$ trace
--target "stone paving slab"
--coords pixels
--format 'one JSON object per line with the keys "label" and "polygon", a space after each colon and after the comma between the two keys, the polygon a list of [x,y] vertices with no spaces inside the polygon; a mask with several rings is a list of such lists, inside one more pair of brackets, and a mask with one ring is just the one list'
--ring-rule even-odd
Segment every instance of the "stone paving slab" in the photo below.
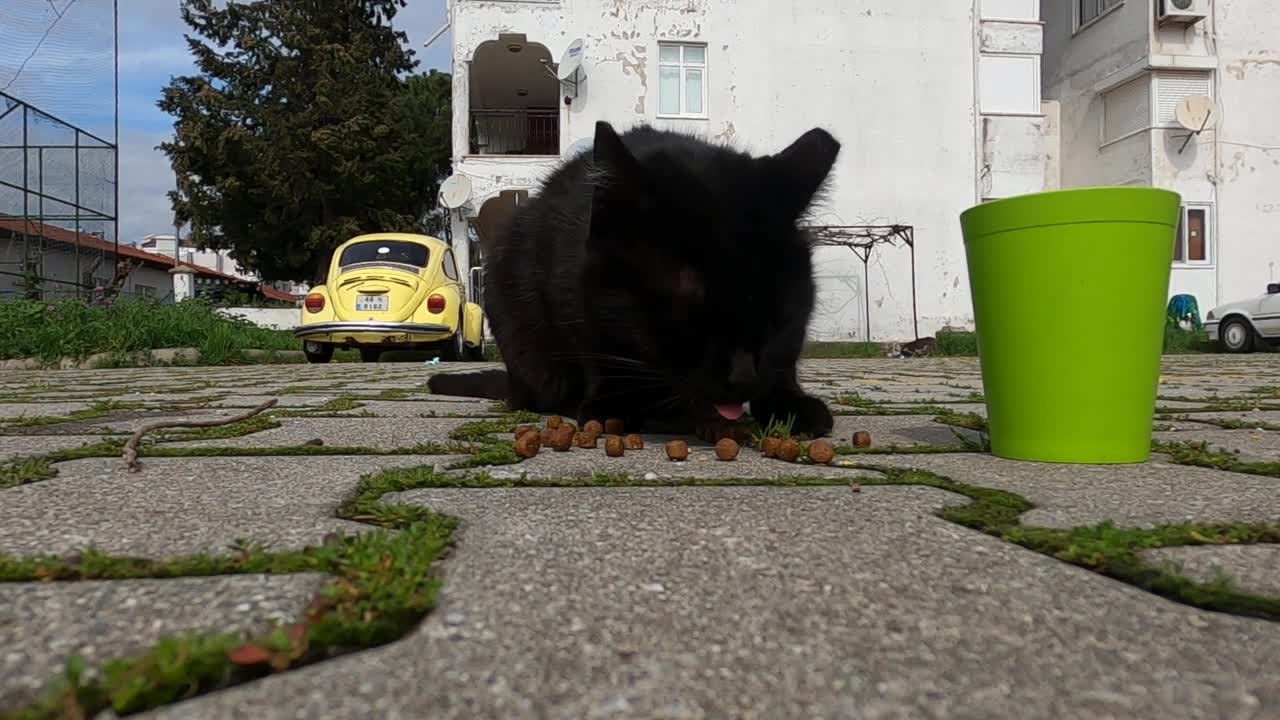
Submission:
{"label": "stone paving slab", "polygon": [[1280,479],[1232,473],[1155,461],[1137,465],[1098,466],[1016,462],[977,454],[911,455],[867,455],[844,461],[881,466],[927,470],[967,484],[1009,491],[1023,496],[1038,507],[1022,515],[1023,524],[1055,528],[1069,528],[1113,520],[1118,526],[1145,527],[1177,521],[1280,523]]}
{"label": "stone paving slab", "polygon": [[[1198,611],[947,523],[933,513],[963,498],[927,488],[865,486],[856,495],[843,483],[836,487],[511,489],[415,491],[386,498],[420,503],[463,519],[456,546],[446,561],[442,607],[401,642],[153,712],[150,717],[578,717],[1123,718],[1271,718],[1280,704],[1280,682],[1257,670],[1276,663],[1279,624]],[[161,558],[197,551],[224,552],[239,537],[290,549],[320,542],[329,531],[362,532],[370,527],[336,520],[332,511],[363,475],[387,467],[451,464],[456,457],[143,458],[143,472],[127,474],[118,458],[59,463],[58,478],[0,492],[0,553],[71,553],[92,542],[108,552]],[[281,407],[315,407],[338,395],[356,395],[365,405],[342,418],[282,418],[282,429],[199,444],[222,447],[290,446],[320,437],[328,445],[400,448],[445,436],[465,419],[419,418],[428,411],[491,415],[489,401],[415,394],[404,400],[371,400],[386,390],[420,387],[430,372],[476,371],[482,364],[377,364],[7,373],[0,388],[40,390],[40,399],[89,404],[98,397],[209,398],[223,407],[184,411],[186,417],[234,414],[286,388],[307,387],[307,393],[279,395]],[[1153,462],[1136,466],[1094,467],[1017,463],[973,453],[845,456],[840,461],[925,469],[977,486],[1018,492],[1039,506],[1022,517],[1025,524],[1066,527],[1111,520],[1128,527],[1182,520],[1280,522],[1280,480]],[[876,445],[956,445],[956,437],[910,400],[965,399],[982,388],[976,359],[806,361],[800,379],[825,398],[851,392],[914,415],[838,417],[836,440],[867,429]],[[867,471],[784,464],[745,450],[736,462],[716,461],[708,444],[695,442],[689,463],[667,462],[660,436],[647,436],[648,448],[611,460],[602,451],[545,452],[523,464],[486,469],[495,477],[650,477],[650,482],[688,477],[767,478],[799,474],[855,481]],[[1260,400],[1259,386],[1280,386],[1280,369],[1271,358],[1167,358],[1161,396]],[[33,606],[81,592],[119,599],[121,607],[53,623],[57,632],[20,624],[16,641],[29,657],[55,657],[61,642],[137,622],[123,603],[144,591],[72,584],[3,586]],[[1185,572],[1206,581],[1221,567],[1242,587],[1273,593],[1280,577],[1272,547],[1171,548],[1150,557],[1188,558]],[[47,437],[0,437],[0,447],[60,446],[96,426],[123,429],[156,419],[154,410],[44,428]],[[1271,440],[1199,423],[1160,420],[1171,440],[1237,439],[1242,457],[1267,457]],[[238,619],[218,578],[192,580],[192,603]],[[1196,417],[1280,416],[1280,411],[1203,413]],[[983,403],[955,402],[947,409],[986,415]]]}
{"label": "stone paving slab", "polygon": [[17,457],[42,455],[54,451],[75,449],[87,445],[96,444],[103,441],[104,437],[100,435],[64,435],[58,436],[42,435],[24,436],[20,435],[6,436],[0,435],[0,462]]}
{"label": "stone paving slab", "polygon": [[448,442],[449,433],[472,420],[467,418],[442,418],[418,419],[408,422],[401,418],[372,418],[368,417],[348,418],[295,418],[285,417],[279,419],[281,427],[233,438],[178,442],[172,443],[171,447],[223,447],[260,448],[297,446],[318,438],[326,445],[342,447],[360,447],[387,450],[413,447],[421,444]]}
{"label": "stone paving slab", "polygon": [[1280,545],[1243,545],[1239,546],[1199,546],[1164,548],[1145,552],[1144,557],[1153,563],[1171,562],[1177,565],[1184,574],[1202,582],[1213,582],[1222,574],[1231,579],[1237,587],[1255,593],[1280,597]]}
{"label": "stone paving slab", "polygon": [[711,444],[691,441],[689,459],[680,463],[667,459],[664,444],[666,436],[648,436],[646,447],[639,450],[628,450],[622,458],[610,458],[605,454],[603,441],[596,450],[574,448],[567,452],[543,450],[535,457],[515,465],[488,469],[489,474],[498,479],[514,479],[522,476],[533,479],[584,478],[597,474],[618,478],[661,480],[681,478],[731,479],[744,478],[758,478],[765,481],[782,476],[793,477],[813,477],[855,481],[860,477],[879,475],[840,467],[789,464],[778,460],[768,459],[749,449],[743,449],[735,461],[719,461]]}
{"label": "stone paving slab", "polygon": [[144,651],[162,638],[180,633],[205,632],[248,634],[267,631],[276,623],[294,621],[315,595],[332,578],[315,574],[291,575],[246,575],[156,580],[91,581],[26,585],[0,584],[0,709],[35,700],[43,683],[58,675],[71,655],[80,655],[92,668],[102,661],[128,657]]}
{"label": "stone paving slab", "polygon": [[529,489],[407,492],[416,503],[464,518],[458,548],[447,564],[441,605],[410,637],[390,646],[256,682],[144,715],[156,719],[433,717],[910,718],[1060,719],[1265,717],[1262,709],[1280,701],[1280,684],[1262,669],[1280,655],[1280,625],[1196,611],[937,519],[930,513],[955,498],[931,489],[876,487],[855,495],[842,488]]}
{"label": "stone paving slab", "polygon": [[490,401],[473,402],[445,401],[436,400],[434,396],[426,396],[422,400],[360,400],[363,406],[351,412],[355,414],[367,413],[377,417],[413,418],[434,417],[455,417],[464,415],[471,418],[493,417],[503,414],[494,409],[494,404]]}
{"label": "stone paving slab", "polygon": [[445,466],[459,457],[439,456],[145,458],[140,472],[130,473],[119,458],[86,459],[59,464],[57,478],[0,491],[0,552],[21,555],[73,553],[91,544],[108,553],[160,559],[199,552],[227,553],[231,544],[241,538],[258,541],[276,549],[294,549],[317,544],[330,532],[354,533],[369,530],[370,526],[334,518],[334,509],[354,489],[360,476],[385,468],[428,465]]}
{"label": "stone paving slab", "polygon": [[833,439],[844,445],[850,444],[853,433],[860,430],[868,432],[872,437],[872,448],[924,446],[958,446],[962,444],[960,437],[976,444],[980,439],[980,434],[974,431],[933,422],[932,416],[913,416],[836,416],[832,435]]}
{"label": "stone paving slab", "polygon": [[6,403],[0,403],[0,424],[9,423],[25,418],[48,417],[62,417],[67,416],[75,412],[88,409],[92,404],[88,402],[50,402],[28,403]]}

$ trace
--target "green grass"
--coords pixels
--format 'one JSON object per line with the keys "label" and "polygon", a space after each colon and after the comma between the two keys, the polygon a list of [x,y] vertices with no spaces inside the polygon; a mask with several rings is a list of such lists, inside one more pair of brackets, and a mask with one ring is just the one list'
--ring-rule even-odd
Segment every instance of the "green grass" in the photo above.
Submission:
{"label": "green grass", "polygon": [[197,301],[168,304],[122,298],[108,308],[91,306],[76,300],[48,303],[20,300],[0,303],[0,359],[32,357],[51,362],[66,357],[79,359],[95,353],[127,353],[162,348],[195,347],[200,351],[200,363],[206,365],[231,364],[243,361],[243,350],[298,350],[300,345],[291,333],[258,327],[242,319],[225,317],[216,313],[210,305]]}
{"label": "green grass", "polygon": [[828,342],[812,341],[805,344],[801,357],[811,359],[884,358],[886,352],[884,344],[873,342]]}
{"label": "green grass", "polygon": [[1202,330],[1190,332],[1185,331],[1172,322],[1167,322],[1164,329],[1163,350],[1164,354],[1171,355],[1214,353],[1215,349],[1209,339],[1206,331]]}
{"label": "green grass", "polygon": [[947,330],[942,330],[936,334],[937,345],[935,355],[946,357],[978,357],[976,332]]}
{"label": "green grass", "polygon": [[[847,359],[882,358],[886,357],[888,344],[880,342],[827,342],[814,341],[806,343],[802,354],[803,359]],[[935,335],[936,345],[932,356],[945,357],[977,357],[976,333],[956,330],[942,330]]]}

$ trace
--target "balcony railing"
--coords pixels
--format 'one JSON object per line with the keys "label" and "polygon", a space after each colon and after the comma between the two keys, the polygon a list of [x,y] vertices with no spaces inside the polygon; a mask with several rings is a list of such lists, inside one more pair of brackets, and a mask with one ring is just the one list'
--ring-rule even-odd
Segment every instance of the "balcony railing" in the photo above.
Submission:
{"label": "balcony railing", "polygon": [[474,155],[559,155],[559,115],[557,110],[501,110],[486,109],[470,111],[470,153]]}

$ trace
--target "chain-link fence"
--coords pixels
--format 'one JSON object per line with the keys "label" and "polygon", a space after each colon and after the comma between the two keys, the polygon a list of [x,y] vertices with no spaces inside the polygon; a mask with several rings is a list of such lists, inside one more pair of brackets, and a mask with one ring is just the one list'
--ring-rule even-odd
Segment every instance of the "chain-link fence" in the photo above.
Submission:
{"label": "chain-link fence", "polygon": [[52,299],[73,296],[92,298],[96,291],[116,282],[118,227],[118,163],[117,0],[0,0],[0,298],[13,296]]}

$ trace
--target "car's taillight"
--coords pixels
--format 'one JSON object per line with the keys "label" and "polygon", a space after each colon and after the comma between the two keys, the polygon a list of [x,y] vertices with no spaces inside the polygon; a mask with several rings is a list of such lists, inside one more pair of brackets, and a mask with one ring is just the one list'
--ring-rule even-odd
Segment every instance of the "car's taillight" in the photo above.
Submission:
{"label": "car's taillight", "polygon": [[307,311],[313,313],[317,313],[323,310],[325,306],[325,299],[323,295],[318,293],[313,293],[306,296],[304,301],[304,305]]}
{"label": "car's taillight", "polygon": [[446,300],[444,296],[439,294],[434,294],[428,297],[427,306],[429,311],[436,314],[442,313],[446,307]]}

